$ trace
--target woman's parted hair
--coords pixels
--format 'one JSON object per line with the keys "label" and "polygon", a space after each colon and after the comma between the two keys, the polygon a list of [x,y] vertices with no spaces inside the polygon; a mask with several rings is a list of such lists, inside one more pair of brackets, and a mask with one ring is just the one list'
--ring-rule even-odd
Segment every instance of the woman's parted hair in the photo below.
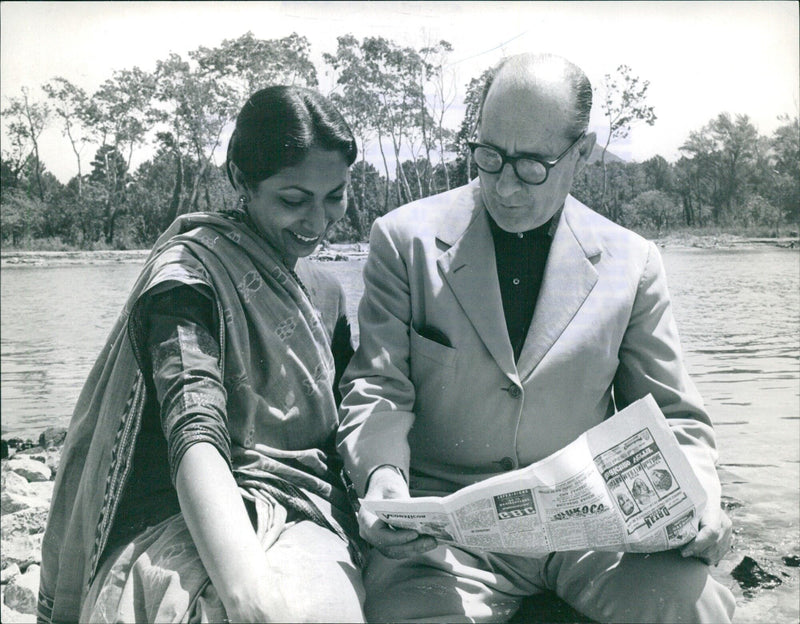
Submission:
{"label": "woman's parted hair", "polygon": [[337,109],[325,98],[314,90],[296,86],[272,86],[253,93],[237,116],[235,128],[228,144],[226,168],[229,180],[234,184],[230,164],[234,163],[243,174],[248,187],[252,187],[286,167],[297,165],[305,158],[312,147],[340,151],[349,165],[355,161],[357,154],[356,142],[348,125]]}

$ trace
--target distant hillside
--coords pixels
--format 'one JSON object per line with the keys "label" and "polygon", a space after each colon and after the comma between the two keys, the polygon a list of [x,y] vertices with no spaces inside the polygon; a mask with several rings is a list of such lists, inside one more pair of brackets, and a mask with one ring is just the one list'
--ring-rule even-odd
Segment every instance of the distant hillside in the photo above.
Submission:
{"label": "distant hillside", "polygon": [[[602,153],[602,147],[596,143],[588,160],[588,165],[600,161]],[[618,162],[625,162],[624,160],[613,153],[610,150],[606,152],[605,163]]]}

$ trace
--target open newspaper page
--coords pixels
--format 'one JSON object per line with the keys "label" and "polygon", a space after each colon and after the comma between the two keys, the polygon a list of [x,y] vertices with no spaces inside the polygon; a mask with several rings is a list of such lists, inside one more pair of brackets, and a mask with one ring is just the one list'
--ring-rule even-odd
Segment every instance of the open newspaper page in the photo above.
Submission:
{"label": "open newspaper page", "polygon": [[361,504],[391,526],[413,529],[436,537],[439,541],[486,551],[531,556],[557,551],[594,550],[652,552],[674,548],[691,540],[697,533],[699,520],[706,503],[705,493],[654,399],[648,395],[582,435],[569,445],[535,464],[476,483],[447,496],[384,500],[362,500]]}

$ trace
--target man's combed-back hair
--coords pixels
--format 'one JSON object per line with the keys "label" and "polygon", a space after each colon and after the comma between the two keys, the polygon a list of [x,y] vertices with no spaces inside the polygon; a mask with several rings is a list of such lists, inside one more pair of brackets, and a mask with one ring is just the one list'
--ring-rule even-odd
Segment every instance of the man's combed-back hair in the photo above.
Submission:
{"label": "man's combed-back hair", "polygon": [[348,125],[335,107],[325,98],[314,90],[295,86],[273,86],[255,92],[247,101],[237,117],[235,128],[229,142],[227,152],[227,168],[229,180],[234,183],[230,163],[234,163],[243,174],[247,185],[252,188],[286,167],[297,165],[304,160],[310,149],[315,147],[325,150],[336,150],[342,153],[349,167],[355,160],[357,155],[356,142]]}
{"label": "man's combed-back hair", "polygon": [[588,129],[593,98],[593,92],[591,84],[588,78],[581,68],[564,58],[553,54],[521,54],[504,59],[489,72],[482,90],[481,99],[476,129],[480,126],[484,105],[490,90],[497,76],[506,66],[515,65],[519,68],[526,68],[534,65],[537,70],[547,73],[562,72],[564,78],[569,84],[572,93],[575,110],[571,135],[576,137]]}

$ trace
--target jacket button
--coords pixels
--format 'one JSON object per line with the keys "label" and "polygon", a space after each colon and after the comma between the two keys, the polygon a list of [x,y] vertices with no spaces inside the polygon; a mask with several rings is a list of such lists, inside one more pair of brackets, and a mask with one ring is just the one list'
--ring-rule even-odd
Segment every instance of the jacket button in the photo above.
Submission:
{"label": "jacket button", "polygon": [[521,389],[517,386],[513,385],[508,388],[508,392],[511,397],[516,399],[520,397],[522,393]]}
{"label": "jacket button", "polygon": [[503,457],[499,463],[502,469],[506,471],[510,471],[514,469],[514,461],[509,457]]}

